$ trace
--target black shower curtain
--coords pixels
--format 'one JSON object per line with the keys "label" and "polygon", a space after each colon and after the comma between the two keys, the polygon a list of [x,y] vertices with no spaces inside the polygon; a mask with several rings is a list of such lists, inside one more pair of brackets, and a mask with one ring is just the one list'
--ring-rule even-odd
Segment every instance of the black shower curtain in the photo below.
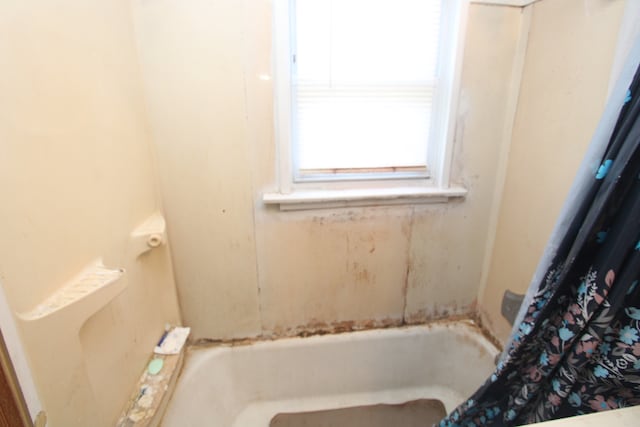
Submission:
{"label": "black shower curtain", "polygon": [[600,166],[594,173],[585,196],[581,199],[576,213],[562,238],[552,261],[506,354],[494,373],[474,395],[438,424],[442,427],[493,426],[513,426],[640,404],[640,248],[640,68],[635,75]]}

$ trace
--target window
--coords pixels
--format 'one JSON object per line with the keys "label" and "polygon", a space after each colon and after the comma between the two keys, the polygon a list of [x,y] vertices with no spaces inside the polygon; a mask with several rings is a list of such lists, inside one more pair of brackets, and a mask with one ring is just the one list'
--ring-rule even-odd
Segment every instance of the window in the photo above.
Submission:
{"label": "window", "polygon": [[448,187],[448,165],[450,158],[451,117],[459,62],[463,0],[274,0],[274,32],[276,119],[276,138],[279,149],[280,193],[287,194],[312,189],[325,191],[333,189],[386,189],[405,186],[441,189]]}

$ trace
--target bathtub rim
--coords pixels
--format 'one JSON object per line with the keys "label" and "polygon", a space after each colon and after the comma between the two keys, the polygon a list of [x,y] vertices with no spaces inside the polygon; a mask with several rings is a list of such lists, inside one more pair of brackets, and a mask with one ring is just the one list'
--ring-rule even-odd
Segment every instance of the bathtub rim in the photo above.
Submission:
{"label": "bathtub rim", "polygon": [[[188,347],[184,366],[163,421],[176,420],[175,414],[169,417],[175,408],[176,398],[184,389],[189,390],[188,383],[197,380],[198,374],[202,369],[207,370],[209,364],[217,358],[250,351],[259,354],[263,351],[303,348],[321,344],[337,345],[344,343],[349,343],[385,341],[390,338],[403,340],[440,334],[453,335],[460,339],[470,339],[470,348],[479,348],[493,360],[500,350],[493,340],[473,319],[461,319],[438,321],[423,324],[350,331],[331,334],[319,334],[308,336],[280,337],[276,338],[266,337],[228,342],[200,343]],[[399,388],[368,393],[367,396],[358,396],[358,393],[347,393],[343,395],[322,395],[312,399],[307,398],[304,404],[296,404],[295,399],[268,399],[244,402],[241,406],[231,417],[233,421],[230,425],[236,427],[252,425],[268,425],[271,419],[279,413],[300,409],[292,412],[304,412],[311,410],[333,409],[381,403],[395,404],[419,398],[433,398],[441,400],[448,412],[469,396],[453,389],[440,386]],[[267,424],[253,424],[255,419],[267,420]],[[330,401],[334,403],[321,403]]]}

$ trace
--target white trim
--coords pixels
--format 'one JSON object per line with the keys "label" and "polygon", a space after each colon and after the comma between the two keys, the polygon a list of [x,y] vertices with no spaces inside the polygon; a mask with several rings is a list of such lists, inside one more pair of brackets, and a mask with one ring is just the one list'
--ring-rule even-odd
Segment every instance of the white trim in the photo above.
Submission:
{"label": "white trim", "polygon": [[299,191],[290,194],[276,193],[265,193],[262,200],[266,204],[280,204],[280,210],[299,210],[321,208],[326,208],[381,205],[388,205],[426,203],[439,203],[446,202],[452,198],[464,198],[468,191],[462,187],[440,188],[408,187],[396,187],[398,188],[376,189],[319,190]]}
{"label": "white trim", "polygon": [[19,335],[4,289],[0,282],[0,328],[20,386],[32,420],[36,419],[38,413],[43,409],[40,401],[32,374],[27,362],[26,353],[21,341]]}

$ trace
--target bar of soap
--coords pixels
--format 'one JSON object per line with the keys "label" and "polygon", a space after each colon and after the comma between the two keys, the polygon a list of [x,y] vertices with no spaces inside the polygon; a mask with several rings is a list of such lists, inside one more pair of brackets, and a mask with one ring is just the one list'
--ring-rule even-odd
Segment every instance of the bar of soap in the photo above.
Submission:
{"label": "bar of soap", "polygon": [[163,366],[163,359],[157,358],[155,358],[149,363],[148,368],[148,373],[152,375],[154,375],[158,374],[161,370]]}

